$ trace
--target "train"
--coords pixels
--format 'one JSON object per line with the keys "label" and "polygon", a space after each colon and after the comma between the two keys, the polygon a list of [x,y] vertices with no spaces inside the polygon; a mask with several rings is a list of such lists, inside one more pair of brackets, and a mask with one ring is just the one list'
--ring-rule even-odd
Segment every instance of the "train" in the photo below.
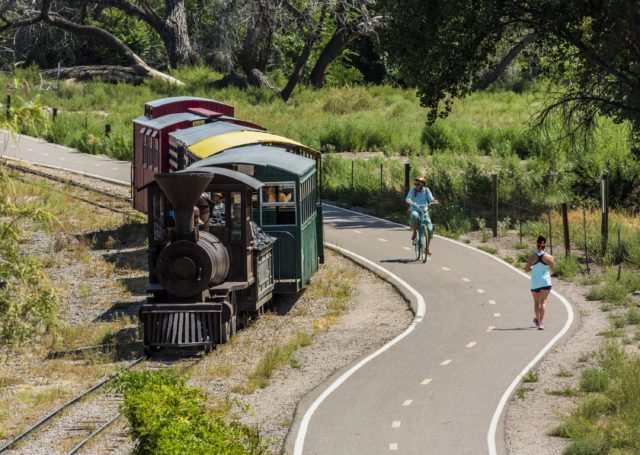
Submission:
{"label": "train", "polygon": [[233,106],[200,97],[169,97],[145,103],[143,115],[133,120],[132,200],[134,208],[147,214],[148,260],[149,274],[147,297],[140,310],[145,355],[166,347],[190,347],[207,350],[227,341],[242,323],[261,314],[276,294],[299,293],[305,287],[324,259],[321,195],[321,154],[297,141],[271,133],[259,125],[236,118]]}

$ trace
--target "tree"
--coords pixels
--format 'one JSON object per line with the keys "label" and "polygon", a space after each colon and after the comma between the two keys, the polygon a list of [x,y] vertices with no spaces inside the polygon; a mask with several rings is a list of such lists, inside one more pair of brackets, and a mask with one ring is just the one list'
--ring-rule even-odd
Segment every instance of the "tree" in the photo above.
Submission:
{"label": "tree", "polygon": [[39,8],[19,8],[11,10],[7,8],[0,8],[0,33],[9,30],[32,26],[41,23],[73,33],[95,39],[112,48],[116,49],[133,66],[126,68],[105,65],[91,68],[83,67],[76,69],[62,69],[62,74],[71,77],[82,76],[88,74],[92,77],[105,77],[109,79],[119,78],[130,80],[141,77],[152,77],[162,79],[170,83],[181,84],[181,82],[170,76],[160,72],[150,66],[117,37],[102,28],[74,22],[56,12],[51,11],[52,0],[42,0]]}
{"label": "tree", "polygon": [[137,0],[137,4],[127,0],[101,0],[99,8],[110,7],[117,8],[147,23],[161,38],[165,47],[170,66],[174,68],[180,65],[190,65],[198,62],[200,58],[198,54],[192,47],[187,24],[187,13],[184,0],[164,0],[164,17],[159,13],[149,0]]}
{"label": "tree", "polygon": [[549,100],[539,119],[543,122],[551,112],[562,112],[565,130],[571,134],[589,131],[598,115],[609,116],[618,122],[629,120],[637,132],[640,128],[640,2],[632,0],[505,0],[482,1],[474,0],[384,0],[384,11],[388,20],[384,35],[390,57],[397,66],[406,83],[416,86],[422,103],[427,109],[430,122],[449,113],[454,98],[463,96],[474,90],[495,59],[496,49],[507,40],[513,40],[512,47],[527,36],[536,35],[536,46],[545,51],[540,68],[553,84],[562,87]]}
{"label": "tree", "polygon": [[324,85],[326,75],[334,61],[342,54],[346,48],[360,38],[370,33],[381,24],[381,16],[372,16],[371,6],[369,0],[338,0],[335,11],[336,30],[320,53],[316,62],[310,74],[310,82],[313,87],[320,88]]}
{"label": "tree", "polygon": [[[285,0],[285,5],[292,14],[296,24],[299,29],[304,45],[297,59],[293,70],[286,85],[282,91],[281,95],[284,101],[288,101],[295,87],[300,80],[304,72],[305,67],[309,59],[313,47],[319,38],[324,26],[325,21],[330,3],[329,1],[311,1],[301,10],[297,8],[292,4]],[[317,15],[317,20],[314,19]]]}

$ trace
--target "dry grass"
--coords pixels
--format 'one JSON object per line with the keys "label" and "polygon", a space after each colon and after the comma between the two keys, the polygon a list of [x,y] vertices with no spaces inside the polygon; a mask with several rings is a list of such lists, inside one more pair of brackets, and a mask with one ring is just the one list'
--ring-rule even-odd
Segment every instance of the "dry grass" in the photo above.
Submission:
{"label": "dry grass", "polygon": [[[60,222],[49,227],[26,221],[21,227],[25,238],[34,238],[37,243],[24,243],[25,250],[41,255],[41,264],[47,271],[64,302],[60,309],[61,325],[56,333],[40,337],[34,343],[25,345],[20,350],[2,352],[8,356],[6,362],[0,370],[0,438],[13,435],[74,395],[94,384],[101,378],[114,372],[119,366],[119,360],[129,352],[119,352],[118,346],[129,348],[128,343],[138,338],[136,318],[126,317],[105,321],[93,318],[119,301],[126,302],[132,296],[117,278],[141,274],[144,270],[118,269],[117,264],[107,261],[99,248],[118,248],[117,234],[105,238],[104,245],[97,245],[94,234],[82,235],[83,232],[95,233],[105,229],[117,230],[123,222],[123,215],[100,209],[58,192],[65,186],[30,175],[25,181],[13,180],[12,197],[19,203],[28,203],[45,206]],[[102,344],[110,344],[116,346],[109,350],[88,350],[76,355],[69,355],[59,358],[48,358],[51,351],[68,351]],[[109,198],[76,188],[66,189],[87,199],[98,198],[102,204]],[[66,314],[74,314],[75,319],[67,321]]]}

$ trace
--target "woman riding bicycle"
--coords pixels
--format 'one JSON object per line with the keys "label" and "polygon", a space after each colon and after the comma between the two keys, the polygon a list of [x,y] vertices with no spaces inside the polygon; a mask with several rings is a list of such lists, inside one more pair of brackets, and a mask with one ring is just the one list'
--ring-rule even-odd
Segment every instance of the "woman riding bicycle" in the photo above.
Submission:
{"label": "woman riding bicycle", "polygon": [[[418,207],[419,206],[424,206],[424,215],[427,226],[429,227],[428,232],[429,239],[433,238],[433,231],[431,222],[426,205],[439,203],[433,196],[430,190],[425,187],[425,177],[419,175],[415,180],[415,184],[414,188],[411,188],[405,200],[406,203],[409,208],[409,221],[412,231],[411,241],[415,242],[417,235],[417,229],[419,225],[422,214]],[[429,245],[427,253],[431,256],[431,249]]]}

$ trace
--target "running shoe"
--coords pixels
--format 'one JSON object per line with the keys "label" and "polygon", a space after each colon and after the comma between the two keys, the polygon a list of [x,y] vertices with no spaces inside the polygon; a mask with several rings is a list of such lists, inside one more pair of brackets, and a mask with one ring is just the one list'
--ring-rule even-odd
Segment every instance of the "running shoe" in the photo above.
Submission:
{"label": "running shoe", "polygon": [[534,318],[533,321],[534,324],[537,328],[539,325],[537,318]]}
{"label": "running shoe", "polygon": [[545,328],[544,329],[544,324],[542,323],[541,322],[538,326],[538,330],[544,330]]}

